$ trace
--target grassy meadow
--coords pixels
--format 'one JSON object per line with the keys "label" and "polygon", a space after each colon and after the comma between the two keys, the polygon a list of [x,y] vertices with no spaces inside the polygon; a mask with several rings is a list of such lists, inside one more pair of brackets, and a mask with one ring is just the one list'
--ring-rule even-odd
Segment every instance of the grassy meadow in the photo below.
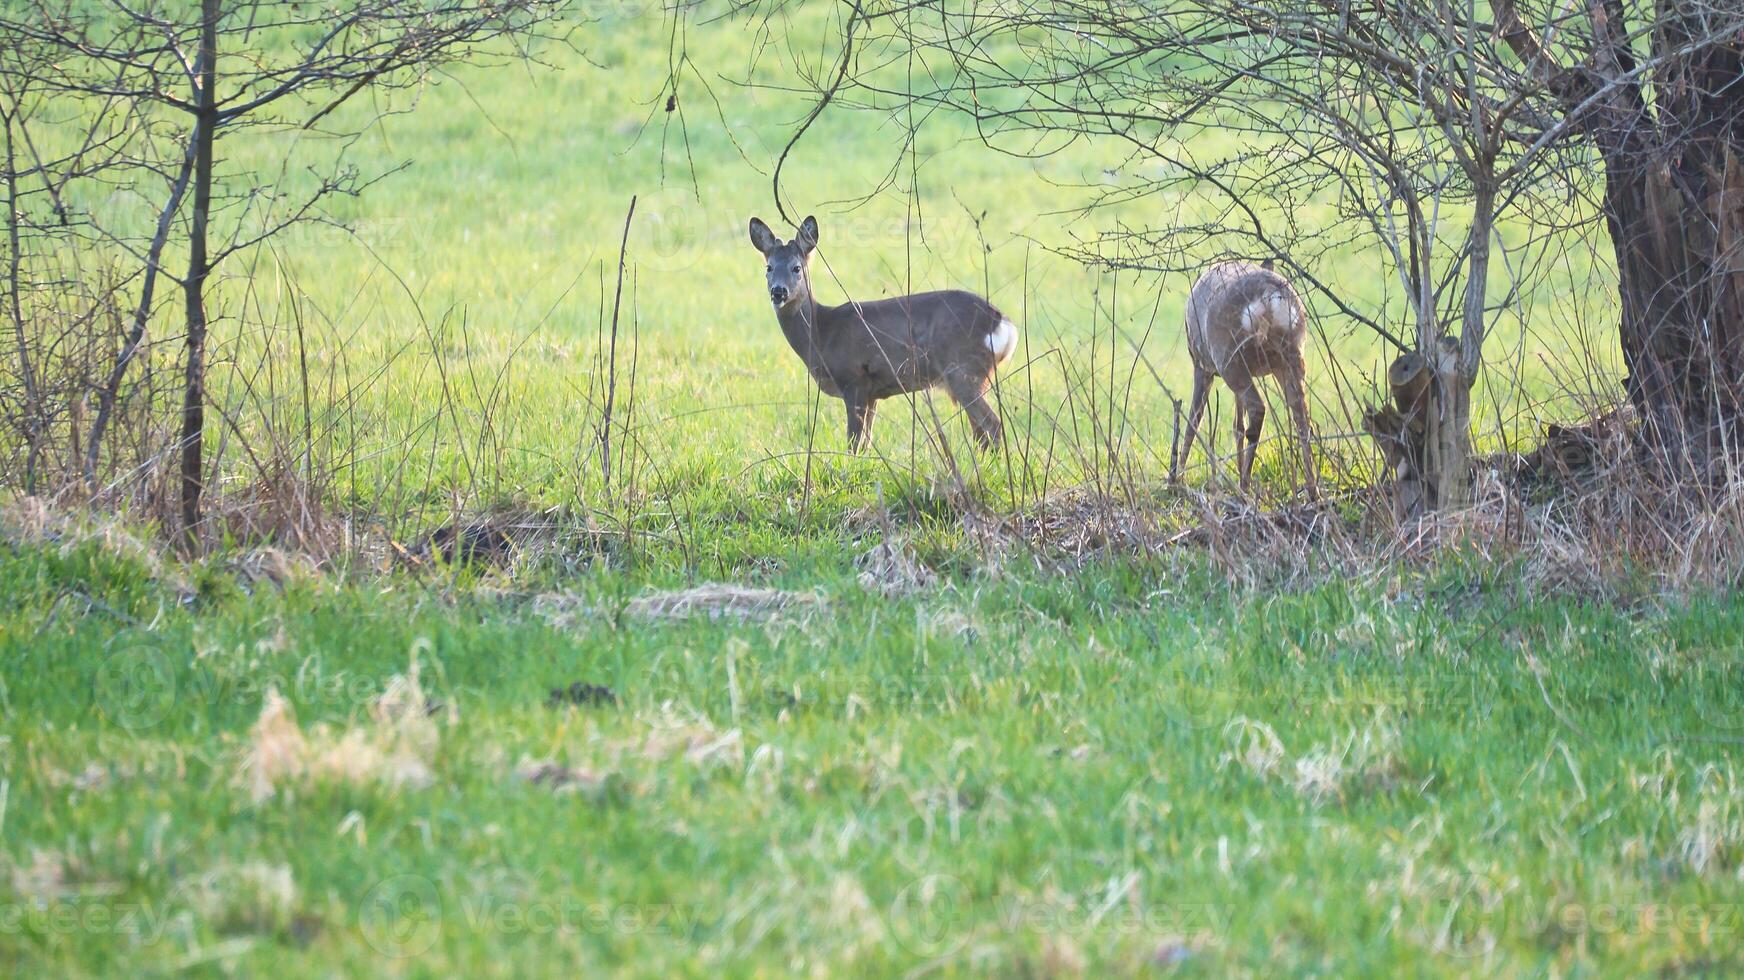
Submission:
{"label": "grassy meadow", "polygon": [[[755,214],[789,234],[771,202],[773,163],[810,104],[803,81],[830,62],[826,5],[802,5],[774,37],[749,20],[692,18],[676,112],[664,111],[672,25],[645,5],[602,2],[575,50],[539,47],[540,63],[462,69],[413,94],[343,152],[364,173],[408,169],[333,207],[354,233],[309,224],[225,267],[211,397],[237,425],[218,446],[224,497],[250,494],[261,456],[311,435],[332,512],[404,536],[493,508],[548,509],[598,526],[592,547],[507,568],[327,566],[234,541],[197,563],[175,560],[127,515],[81,515],[18,500],[0,511],[0,966],[13,975],[535,976],[1682,975],[1744,973],[1743,604],[1734,593],[1664,594],[1647,578],[1603,585],[1478,553],[1359,569],[1313,551],[1244,565],[1198,548],[1090,549],[1079,561],[979,539],[958,509],[961,487],[991,513],[1032,512],[1086,484],[1179,499],[1163,486],[1175,398],[1190,387],[1180,322],[1187,277],[1089,271],[1050,250],[1193,200],[1075,213],[1097,187],[1119,184],[1121,158],[1090,142],[1035,160],[988,150],[958,121],[930,119],[911,158],[898,158],[906,123],[883,113],[826,112],[783,167],[783,199],[823,225],[813,274],[825,302],[955,286],[981,290],[1023,326],[1022,348],[1000,381],[1010,452],[977,457],[947,400],[885,403],[870,456],[845,456],[840,403],[819,397],[773,321],[744,225]],[[1490,354],[1502,382],[1478,390],[1484,438],[1536,425],[1570,403],[1565,371],[1589,351],[1612,386],[1601,267],[1577,259],[1498,316]],[[1351,413],[1391,355],[1312,300],[1311,399],[1328,454],[1361,462]],[[331,141],[243,133],[222,145],[224,167],[286,174],[337,152]],[[1354,306],[1400,307],[1381,258],[1352,248],[1318,266]],[[632,195],[608,486],[599,463],[613,280]],[[1293,495],[1286,442],[1261,453],[1264,500]],[[1230,481],[1230,463],[1196,457],[1189,482]],[[1226,447],[1229,396],[1206,422]],[[389,104],[350,107],[358,124]]]}
{"label": "grassy meadow", "polygon": [[1070,576],[962,574],[893,600],[828,564],[791,566],[768,579],[807,598],[736,622],[662,617],[646,606],[646,581],[606,571],[539,595],[301,579],[250,594],[229,574],[192,580],[90,541],[66,548],[12,546],[3,568],[0,814],[9,873],[0,914],[0,957],[24,975],[162,974],[389,975],[1558,975],[1727,974],[1742,970],[1744,798],[1734,763],[1744,704],[1738,673],[1744,609],[1734,598],[1628,609],[1520,593],[1512,569],[1452,569],[1407,583],[1383,578],[1256,594],[1192,559],[1092,565]]}
{"label": "grassy meadow", "polygon": [[[902,155],[907,118],[851,109],[824,113],[787,159],[781,182],[792,220],[815,212],[823,228],[812,276],[825,303],[952,287],[979,290],[1022,324],[1021,347],[999,381],[1014,453],[990,466],[974,461],[958,411],[943,395],[882,404],[873,460],[845,460],[841,404],[820,398],[773,322],[745,225],[756,214],[791,236],[772,203],[771,175],[790,134],[812,104],[805,82],[832,65],[830,5],[801,5],[775,37],[756,19],[692,17],[674,112],[664,111],[670,22],[629,2],[599,6],[600,22],[578,34],[579,54],[551,44],[533,49],[541,64],[466,69],[423,90],[357,106],[335,128],[365,125],[386,107],[400,109],[344,148],[343,160],[365,175],[409,168],[332,208],[355,234],[317,224],[294,229],[263,257],[238,256],[226,287],[230,342],[213,385],[237,419],[276,418],[275,440],[300,443],[303,422],[298,363],[308,348],[319,451],[348,505],[413,527],[508,501],[594,512],[610,508],[596,452],[609,378],[604,360],[626,212],[633,195],[612,429],[618,433],[620,478],[694,520],[739,512],[749,533],[785,515],[797,495],[818,519],[787,541],[795,548],[841,524],[838,515],[937,481],[957,482],[934,435],[943,421],[951,454],[993,502],[1034,504],[1053,490],[1095,480],[1111,445],[1124,470],[1149,481],[1165,473],[1177,399],[1191,391],[1180,316],[1192,277],[1091,270],[1055,252],[1116,228],[1203,219],[1215,200],[1159,198],[1079,213],[1096,196],[1147,175],[1116,148],[1083,141],[1036,159],[986,148],[966,122],[937,114],[923,120],[912,154]],[[1578,251],[1539,288],[1498,312],[1489,349],[1498,381],[1479,385],[1480,438],[1537,432],[1542,414],[1569,413],[1567,377],[1595,378],[1606,392],[1615,356],[1595,279],[1611,274]],[[1355,443],[1357,403],[1374,395],[1393,351],[1319,301],[1309,355],[1312,406],[1332,468],[1366,475],[1371,454]],[[1315,260],[1318,275],[1401,336],[1411,334],[1399,293],[1380,252],[1343,248]],[[297,185],[300,168],[333,160],[333,140],[239,134],[225,147],[226,164]],[[1281,495],[1293,488],[1277,420],[1287,417],[1275,399],[1261,466]],[[1220,389],[1205,425],[1226,453],[1231,402]],[[1194,151],[1209,156],[1243,151],[1243,138],[1208,131]],[[223,473],[245,482],[252,467],[233,445]],[[1229,479],[1197,455],[1190,482]]]}

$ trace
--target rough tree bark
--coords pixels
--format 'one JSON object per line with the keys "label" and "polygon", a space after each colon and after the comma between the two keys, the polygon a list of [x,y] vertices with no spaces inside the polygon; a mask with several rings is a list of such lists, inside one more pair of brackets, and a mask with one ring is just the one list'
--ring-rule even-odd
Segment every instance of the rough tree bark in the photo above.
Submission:
{"label": "rough tree bark", "polygon": [[[1605,162],[1607,225],[1619,269],[1622,304],[1620,340],[1628,371],[1627,393],[1650,432],[1663,447],[1675,449],[1700,471],[1727,448],[1735,449],[1741,408],[1744,404],[1744,241],[1744,73],[1738,54],[1715,47],[1704,52],[1710,57],[1671,58],[1659,81],[1658,145],[1630,146],[1634,140],[1598,130]],[[1650,124],[1642,108],[1632,112],[1639,123]],[[1724,78],[1718,62],[1726,62],[1730,75]]]}
{"label": "rough tree bark", "polygon": [[1628,373],[1625,389],[1651,443],[1679,468],[1699,477],[1716,475],[1715,464],[1738,452],[1744,409],[1744,27],[1724,7],[1699,0],[1661,0],[1652,15],[1650,64],[1643,70],[1630,43],[1635,35],[1621,0],[1602,0],[1586,7],[1591,54],[1576,65],[1560,65],[1511,0],[1498,0],[1495,11],[1505,41],[1562,102],[1569,127],[1592,141],[1603,162],[1605,175],[1604,215],[1619,274],[1621,350]]}
{"label": "rough tree bark", "polygon": [[1390,367],[1388,378],[1392,404],[1365,412],[1364,428],[1380,447],[1394,478],[1394,516],[1401,524],[1417,520],[1430,512],[1459,505],[1469,496],[1469,394],[1472,380],[1461,372],[1460,341],[1443,336],[1431,352],[1413,351],[1398,357]]}

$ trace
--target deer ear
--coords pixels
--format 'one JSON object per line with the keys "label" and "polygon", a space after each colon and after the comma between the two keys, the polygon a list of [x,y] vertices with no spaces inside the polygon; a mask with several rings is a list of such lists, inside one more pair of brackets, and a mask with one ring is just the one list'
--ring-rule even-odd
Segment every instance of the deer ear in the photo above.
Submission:
{"label": "deer ear", "polygon": [[750,219],[749,228],[750,241],[759,252],[766,255],[779,245],[779,240],[765,223],[761,219],[754,217]]}
{"label": "deer ear", "polygon": [[815,217],[807,216],[801,224],[796,241],[803,253],[809,254],[818,244],[819,236],[819,229]]}

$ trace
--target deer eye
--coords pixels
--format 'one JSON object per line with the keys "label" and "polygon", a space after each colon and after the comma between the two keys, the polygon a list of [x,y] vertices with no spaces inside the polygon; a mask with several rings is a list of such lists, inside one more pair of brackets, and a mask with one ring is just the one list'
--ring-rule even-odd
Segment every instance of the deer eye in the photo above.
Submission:
{"label": "deer eye", "polygon": [[801,271],[801,267],[798,264],[792,267],[792,273],[798,273]]}

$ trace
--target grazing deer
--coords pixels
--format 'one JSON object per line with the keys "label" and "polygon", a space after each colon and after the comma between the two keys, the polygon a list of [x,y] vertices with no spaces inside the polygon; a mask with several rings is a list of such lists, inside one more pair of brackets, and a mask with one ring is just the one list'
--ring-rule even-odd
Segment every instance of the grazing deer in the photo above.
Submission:
{"label": "grazing deer", "polygon": [[960,290],[928,292],[875,301],[829,306],[817,302],[810,285],[808,266],[820,232],[815,217],[806,217],[793,240],[784,244],[758,217],[750,219],[750,241],[765,258],[768,294],[785,337],[822,391],[845,402],[848,446],[856,453],[868,442],[878,400],[942,385],[966,413],[978,442],[985,448],[998,444],[1003,426],[998,413],[987,399],[994,372],[1016,350],[1017,328],[984,298]]}
{"label": "grazing deer", "polygon": [[1235,435],[1241,492],[1249,491],[1253,462],[1267,409],[1256,379],[1269,374],[1277,377],[1298,432],[1310,498],[1318,498],[1317,477],[1312,454],[1304,385],[1305,368],[1302,351],[1306,328],[1305,308],[1290,283],[1267,262],[1263,266],[1244,262],[1223,262],[1206,270],[1192,288],[1184,314],[1187,343],[1194,367],[1193,389],[1185,436],[1172,469],[1177,473],[1192,444],[1208,398],[1213,377],[1221,377],[1235,395]]}

